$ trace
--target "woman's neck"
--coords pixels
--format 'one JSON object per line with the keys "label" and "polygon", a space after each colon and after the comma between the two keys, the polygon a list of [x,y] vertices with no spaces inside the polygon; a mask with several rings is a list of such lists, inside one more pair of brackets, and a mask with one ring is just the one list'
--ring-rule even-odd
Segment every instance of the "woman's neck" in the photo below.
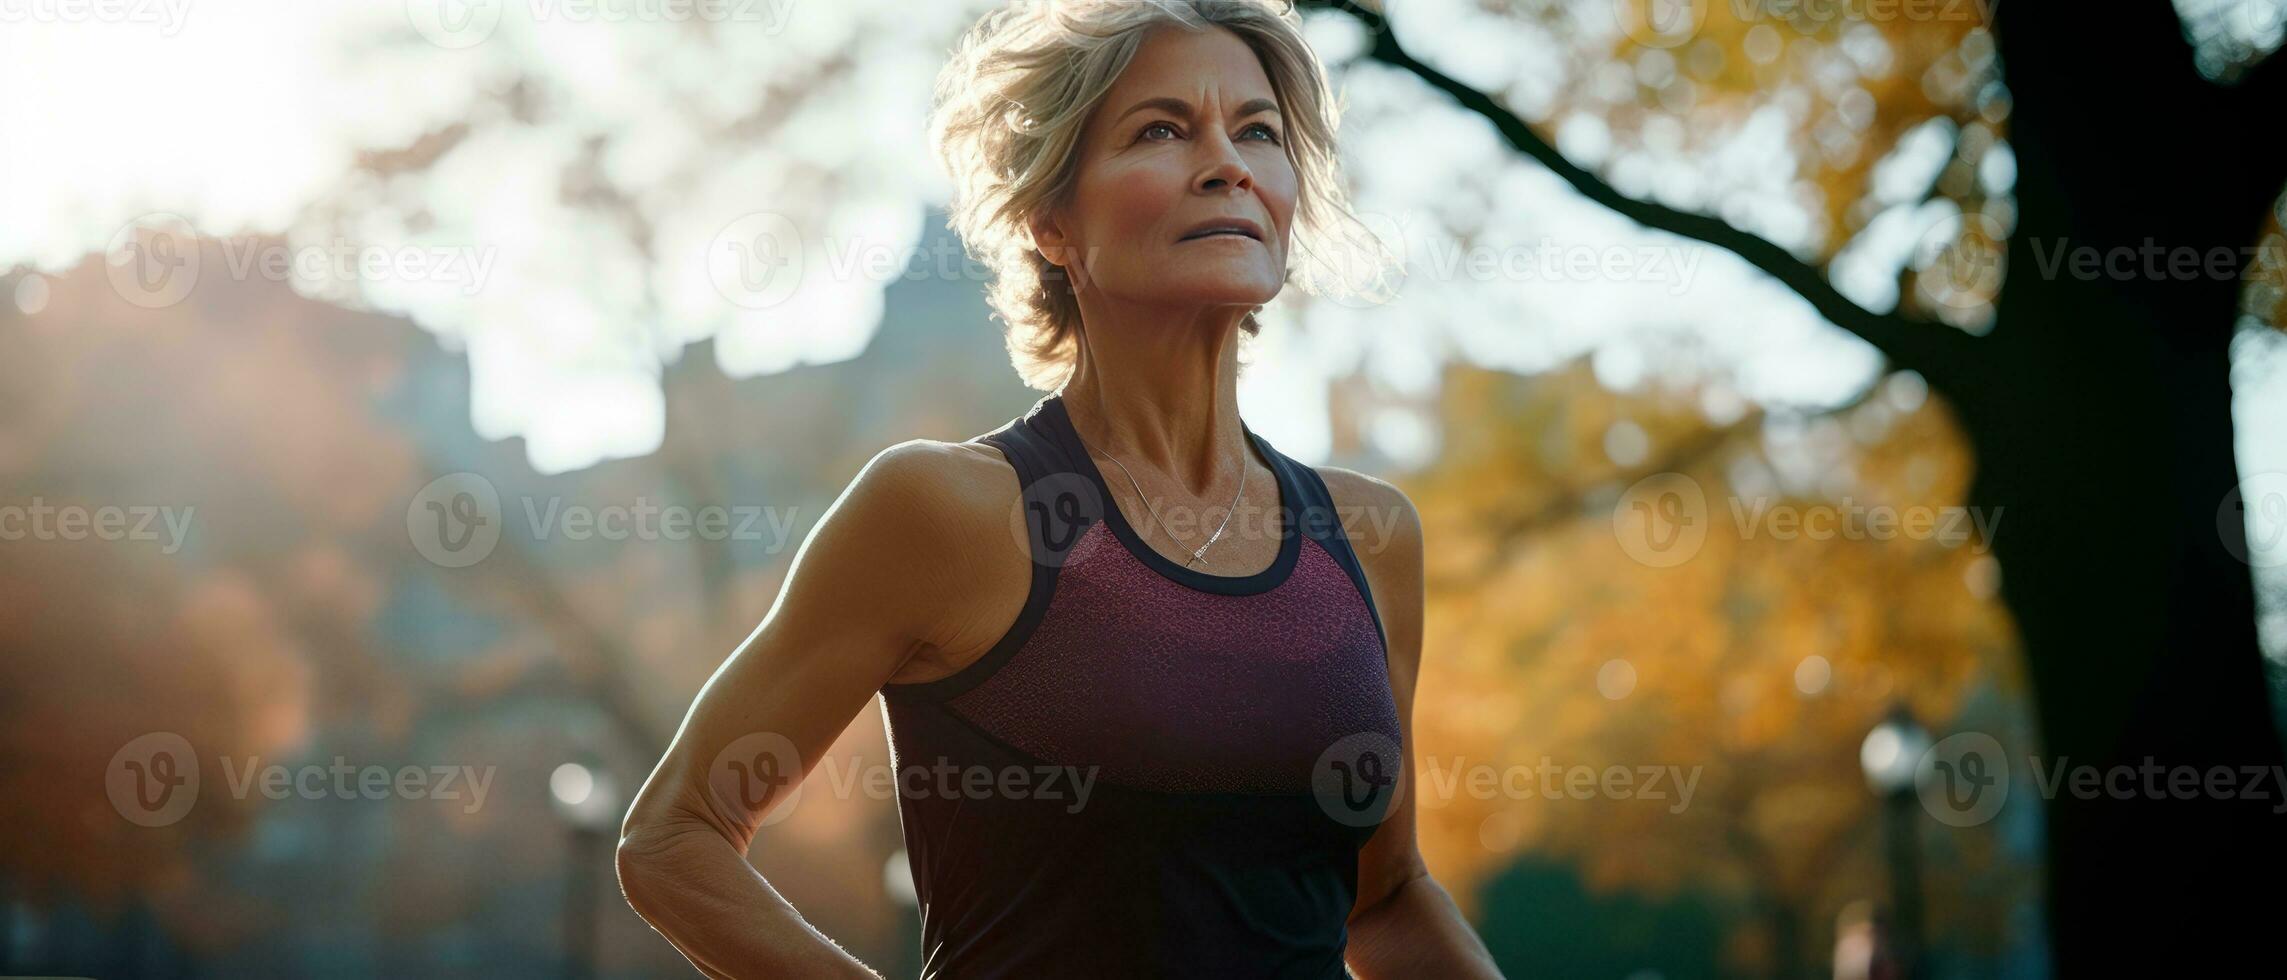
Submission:
{"label": "woman's neck", "polygon": [[1075,426],[1091,449],[1105,452],[1130,469],[1149,468],[1179,482],[1183,491],[1203,498],[1233,492],[1248,453],[1236,401],[1236,345],[1239,334],[1235,320],[1228,328],[1200,322],[1180,329],[1100,329],[1082,334],[1075,372],[1059,393]]}

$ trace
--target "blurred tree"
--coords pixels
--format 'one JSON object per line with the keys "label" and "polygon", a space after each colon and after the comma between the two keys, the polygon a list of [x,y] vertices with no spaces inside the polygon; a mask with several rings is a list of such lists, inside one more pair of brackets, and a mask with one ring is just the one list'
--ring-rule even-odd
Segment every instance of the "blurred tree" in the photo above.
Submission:
{"label": "blurred tree", "polygon": [[[1942,407],[1923,401],[1917,379],[1901,374],[1853,405],[1820,418],[1767,420],[1757,413],[1717,426],[1699,414],[1696,391],[1610,392],[1583,365],[1531,379],[1456,368],[1441,388],[1450,441],[1436,464],[1407,482],[1431,536],[1428,645],[1441,653],[1422,678],[1418,771],[1427,855],[1464,892],[1523,852],[1575,861],[1584,887],[1670,898],[1686,892],[1721,896],[1748,913],[1753,929],[1727,950],[1741,973],[1800,978],[1831,942],[1824,928],[1850,899],[1887,893],[1859,744],[1895,699],[1905,699],[1922,718],[1956,719],[1971,692],[1992,688],[2013,704],[2023,696],[2013,633],[1992,591],[1986,543],[1967,525],[1938,537],[1872,533],[1843,507],[1954,508],[1968,482],[1967,451]],[[1996,824],[1954,834],[1986,841],[1933,875],[1959,914],[1948,919],[1947,940],[1989,952],[2030,868],[1992,854]],[[1706,537],[1656,564],[1641,562],[1616,533],[1632,482],[1662,473],[1683,473],[1705,497]],[[1784,459],[1814,442],[1848,454],[1847,478],[1817,471],[1799,488]],[[1838,516],[1819,539],[1740,517],[1776,509]],[[1467,770],[1532,769],[1496,794],[1471,788]],[[1618,795],[1593,789],[1612,766],[1632,780]],[[1629,429],[1645,433],[1643,451],[1611,449]],[[1564,768],[1593,769],[1592,783],[1566,786]],[[2014,750],[2026,741],[1996,732]]]}
{"label": "blurred tree", "polygon": [[[1974,94],[2011,133],[2019,191],[2009,212],[1964,203],[1931,262],[1910,278],[1924,306],[1976,334],[1869,309],[1837,289],[1813,262],[1727,220],[1625,195],[1560,153],[1513,109],[1411,55],[1378,11],[1347,2],[1312,2],[1351,13],[1368,26],[1371,59],[1411,72],[1491,123],[1514,148],[1547,166],[1586,196],[1640,223],[1725,247],[1793,289],[1829,320],[1879,348],[1895,366],[1916,371],[1957,411],[1976,458],[1967,504],[2008,518],[1993,546],[2008,574],[2000,589],[2023,635],[2045,759],[2078,766],[2263,767],[2287,765],[2258,645],[2244,526],[2217,516],[2236,484],[2227,350],[2243,309],[2240,277],[2160,272],[2078,278],[2043,263],[2062,248],[2244,257],[2267,238],[2285,170],[2260,133],[2287,96],[2287,70],[2269,58],[2220,87],[2200,72],[2176,12],[2161,3],[2070,14],[2034,5],[2003,4],[1983,43],[1994,53],[2005,88]],[[2161,896],[2228,893],[2253,868],[2287,871],[2287,841],[2263,799],[2082,798],[2063,792],[2048,807],[2050,922],[2063,972],[2204,962],[2227,953],[2176,941],[2185,935],[2259,935],[2259,906],[2174,903]],[[1995,285],[2009,271],[1986,320],[1961,313]],[[2250,292],[2262,313],[2275,309],[2277,283]],[[1949,165],[1939,178],[1966,192],[1967,172]],[[1690,25],[1716,25],[1708,40],[1726,44],[1722,16]]]}
{"label": "blurred tree", "polygon": [[[920,317],[898,317],[874,356],[742,385],[697,356],[670,367],[663,382],[674,423],[661,453],[564,474],[535,474],[517,442],[493,443],[469,431],[467,362],[403,320],[340,310],[272,282],[208,280],[185,302],[153,311],[130,306],[108,284],[100,255],[55,278],[39,316],[0,308],[0,502],[169,507],[189,520],[183,541],[8,540],[0,554],[0,813],[13,840],[43,842],[0,855],[0,895],[44,909],[82,897],[105,922],[142,902],[207,966],[319,955],[297,937],[372,942],[384,971],[429,972],[462,940],[483,963],[517,964],[556,955],[555,915],[524,916],[504,897],[559,881],[564,855],[546,790],[553,766],[588,752],[626,789],[648,774],[697,686],[765,611],[803,533],[872,451],[920,433],[955,439],[991,426],[1022,393],[981,315],[959,331]],[[890,899],[881,869],[898,842],[893,802],[820,791],[754,848],[754,860],[809,917],[873,961],[893,965],[908,951],[912,911]],[[344,804],[232,794],[218,759],[298,766],[340,753],[356,764],[496,765],[499,775],[482,810],[400,801]],[[179,824],[140,828],[113,811],[101,775],[120,746],[150,731],[181,734],[204,766],[199,800]],[[500,491],[503,535],[482,561],[451,569],[424,559],[406,535],[415,490],[454,471],[481,474]],[[736,535],[582,540],[531,526],[527,507],[631,507],[647,499],[654,507],[715,508],[763,515]],[[681,967],[681,959],[607,892],[604,952],[628,967]],[[869,710],[855,719],[834,753],[841,766],[887,763],[881,720]],[[948,365],[956,377],[918,386],[894,380]],[[206,241],[205,263],[222,269],[224,243]],[[851,391],[878,393],[855,411]]]}

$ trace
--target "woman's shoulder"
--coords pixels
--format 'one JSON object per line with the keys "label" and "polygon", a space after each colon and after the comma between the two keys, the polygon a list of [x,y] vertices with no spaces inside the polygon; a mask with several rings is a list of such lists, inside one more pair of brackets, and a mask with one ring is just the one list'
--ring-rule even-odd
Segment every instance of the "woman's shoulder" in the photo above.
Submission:
{"label": "woman's shoulder", "polygon": [[1419,517],[1412,501],[1400,488],[1381,478],[1336,466],[1310,466],[1323,483],[1346,536],[1361,554],[1381,552],[1396,541],[1396,536],[1410,533],[1419,537]]}
{"label": "woman's shoulder", "polygon": [[957,532],[985,520],[998,518],[1018,493],[1016,470],[996,447],[977,439],[955,442],[917,438],[895,444],[878,452],[859,472],[844,495],[872,500],[875,506],[905,511],[949,532]]}
{"label": "woman's shoulder", "polygon": [[862,550],[882,555],[876,594],[893,595],[913,619],[917,650],[891,679],[899,684],[948,676],[983,653],[1015,621],[1028,598],[1032,575],[1023,528],[1020,484],[1015,468],[993,445],[981,441],[949,442],[917,438],[881,450],[860,473],[844,497],[861,501],[857,523],[868,525]]}

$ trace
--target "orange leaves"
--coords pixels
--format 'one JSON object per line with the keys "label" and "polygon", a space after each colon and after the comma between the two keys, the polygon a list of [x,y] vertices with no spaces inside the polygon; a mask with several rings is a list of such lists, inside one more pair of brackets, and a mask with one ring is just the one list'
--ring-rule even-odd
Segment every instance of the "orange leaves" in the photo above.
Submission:
{"label": "orange leaves", "polygon": [[[1796,488],[1771,460],[1761,418],[1752,416],[1725,431],[1697,417],[1684,394],[1613,395],[1576,367],[1533,379],[1457,369],[1444,406],[1453,454],[1406,485],[1424,516],[1431,566],[1425,655],[1416,711],[1418,766],[1534,772],[1477,794],[1464,779],[1422,788],[1424,854],[1457,897],[1528,850],[1567,857],[1597,889],[1667,890],[1688,883],[1809,908],[1868,883],[1874,798],[1858,762],[1858,746],[1894,697],[1905,697],[1934,729],[1953,716],[1967,693],[1986,684],[2013,691],[2017,672],[2007,619],[1996,603],[1963,587],[1964,570],[1980,559],[1981,540],[1898,530],[1908,508],[1956,508],[1968,479],[1968,455],[1946,414],[1898,381],[1813,427],[1835,437],[1810,440],[1810,485]],[[1705,535],[1681,561],[1646,564],[1617,539],[1613,515],[1637,480],[1670,469],[1687,477],[1705,499],[1686,515]],[[1651,443],[1639,466],[1616,466],[1600,450],[1605,430],[1615,418],[1638,419]],[[1698,781],[1687,803],[1674,785],[1664,799],[1602,779],[1611,769],[1689,773]],[[1593,791],[1547,793],[1538,773],[1593,772]],[[1735,486],[1733,474],[1760,472],[1754,487]]]}

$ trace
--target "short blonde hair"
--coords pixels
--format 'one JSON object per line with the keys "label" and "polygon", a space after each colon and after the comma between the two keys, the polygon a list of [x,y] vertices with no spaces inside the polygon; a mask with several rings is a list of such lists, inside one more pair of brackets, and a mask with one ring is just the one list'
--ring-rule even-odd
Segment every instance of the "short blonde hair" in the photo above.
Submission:
{"label": "short blonde hair", "polygon": [[[1014,0],[982,17],[958,42],[936,82],[930,141],[954,184],[950,222],[969,254],[992,274],[987,301],[1002,320],[1012,364],[1029,387],[1054,391],[1069,377],[1077,362],[1081,313],[1063,271],[1034,249],[1027,220],[1035,210],[1065,202],[1076,180],[1081,137],[1086,121],[1154,29],[1171,23],[1197,32],[1222,26],[1254,50],[1281,106],[1286,154],[1297,172],[1299,193],[1292,233],[1297,254],[1320,255],[1344,220],[1356,223],[1343,186],[1334,141],[1340,111],[1323,66],[1301,33],[1301,19],[1291,5],[1251,0]],[[1251,336],[1261,327],[1250,311],[1242,329]],[[1300,281],[1306,291],[1321,291],[1314,277]]]}

